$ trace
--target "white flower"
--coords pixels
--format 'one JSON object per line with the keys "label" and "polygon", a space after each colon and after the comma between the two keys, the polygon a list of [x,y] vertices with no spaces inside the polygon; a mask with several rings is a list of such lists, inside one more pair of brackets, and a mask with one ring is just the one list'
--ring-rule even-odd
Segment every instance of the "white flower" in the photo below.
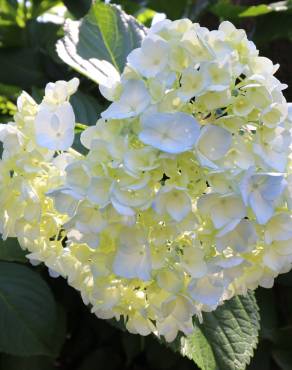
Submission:
{"label": "white flower", "polygon": [[263,263],[276,274],[283,273],[287,272],[291,269],[292,259],[292,254],[291,241],[287,242],[279,242],[278,245],[272,246],[264,251],[263,259]]}
{"label": "white flower", "polygon": [[87,197],[93,204],[97,204],[101,207],[105,207],[106,205],[110,203],[110,192],[112,184],[112,179],[105,177],[92,177],[90,183],[90,184],[87,190]]}
{"label": "white flower", "polygon": [[193,67],[190,67],[182,72],[181,82],[181,86],[179,90],[179,96],[182,100],[186,101],[194,97],[199,95],[205,88],[207,85],[209,81],[208,77],[202,70],[198,70]]}
{"label": "white flower", "polygon": [[278,127],[274,129],[264,128],[257,131],[257,142],[254,143],[253,148],[254,152],[263,160],[266,166],[280,172],[284,172],[287,164],[289,147],[291,143],[291,137],[290,132],[282,127]]}
{"label": "white flower", "polygon": [[137,189],[133,189],[121,188],[120,184],[113,184],[111,191],[111,201],[113,206],[117,211],[119,213],[126,216],[131,216],[135,214],[135,208],[140,209],[145,209],[149,208],[152,200],[151,190],[146,186]]}
{"label": "white flower", "polygon": [[88,187],[90,182],[90,179],[89,170],[85,163],[82,160],[78,161],[77,160],[72,163],[70,163],[66,166],[65,170],[67,175],[67,183],[72,189],[77,191],[79,193],[83,193],[84,191],[83,189]]}
{"label": "white flower", "polygon": [[292,218],[291,214],[287,213],[277,213],[270,219],[266,225],[265,230],[265,243],[270,244],[274,241],[285,241],[291,239],[292,239]]}
{"label": "white flower", "polygon": [[120,236],[118,250],[114,260],[113,267],[114,273],[125,278],[133,279],[134,278],[138,278],[145,281],[150,280],[151,276],[151,258],[149,246],[146,238],[142,230],[123,229]]}
{"label": "white flower", "polygon": [[206,262],[204,260],[204,254],[203,250],[199,249],[198,247],[192,246],[187,246],[183,248],[183,254],[181,258],[181,264],[186,270],[190,275],[193,278],[200,278],[206,275],[208,270]]}
{"label": "white flower", "polygon": [[148,78],[153,77],[164,70],[167,64],[168,60],[168,43],[158,36],[153,35],[144,39],[140,48],[135,49],[129,54],[127,59],[129,64],[135,69],[143,76]]}
{"label": "white flower", "polygon": [[154,329],[155,331],[155,327],[151,321],[143,316],[141,313],[136,311],[134,314],[130,316],[126,324],[126,327],[129,332],[133,334],[139,334],[144,336],[149,335]]}
{"label": "white flower", "polygon": [[252,99],[251,99],[247,96],[242,95],[238,95],[234,100],[232,107],[234,115],[246,117],[254,108],[254,105]]}
{"label": "white flower", "polygon": [[69,216],[73,216],[82,197],[77,193],[71,189],[69,188],[64,187],[57,189],[47,192],[47,195],[52,198],[53,198],[54,202],[55,209],[62,214],[68,214]]}
{"label": "white flower", "polygon": [[139,139],[144,143],[166,152],[171,153],[180,153],[192,149],[199,135],[200,126],[192,116],[181,112],[174,113],[155,113],[146,115],[142,117],[142,130],[139,135]]}
{"label": "white flower", "polygon": [[275,127],[279,124],[284,121],[284,120],[287,116],[287,106],[284,104],[273,103],[261,113],[261,118],[264,125],[271,128]]}
{"label": "white flower", "polygon": [[99,89],[101,93],[107,100],[112,101],[116,100],[118,97],[121,91],[122,86],[121,85],[121,80],[120,73],[109,63],[105,63],[104,65],[104,69],[105,77],[101,81],[99,84]]}
{"label": "white flower", "polygon": [[72,219],[67,223],[63,226],[67,229],[71,229],[68,235],[68,239],[76,243],[86,243],[92,248],[97,248],[99,244],[99,234],[108,224],[107,220],[104,220],[102,213],[98,210],[91,207],[87,202],[79,203],[77,211]]}
{"label": "white flower", "polygon": [[225,249],[229,247],[240,253],[248,251],[251,249],[258,239],[254,225],[248,220],[243,219],[234,229],[228,232],[225,230],[219,231],[216,236],[216,247],[219,252],[221,252]]}
{"label": "white flower", "polygon": [[287,119],[291,124],[292,122],[292,103],[287,103],[288,109]]}
{"label": "white flower", "polygon": [[41,146],[53,150],[67,150],[72,146],[74,139],[75,116],[71,105],[67,101],[59,106],[53,111],[46,108],[40,109],[36,117],[35,122],[36,142]]}
{"label": "white flower", "polygon": [[230,132],[223,128],[218,126],[212,125],[205,125],[202,129],[198,140],[196,146],[198,157],[202,165],[213,168],[218,167],[212,162],[222,158],[228,151],[231,145],[232,140],[232,136]]}
{"label": "white flower", "polygon": [[128,151],[125,155],[124,161],[125,169],[131,174],[135,175],[139,174],[143,171],[146,172],[158,167],[157,158],[157,150],[150,147],[145,147],[140,149],[133,149]]}
{"label": "white flower", "polygon": [[174,270],[176,269],[162,268],[157,274],[157,283],[159,287],[165,290],[170,293],[175,294],[176,294],[182,289],[184,284],[184,280],[182,274],[178,271]]}
{"label": "white flower", "polygon": [[200,279],[193,279],[189,285],[188,289],[191,296],[195,301],[213,308],[214,309],[219,303],[222,296],[224,292],[224,287],[220,280],[217,276],[211,277],[213,276],[207,276]]}
{"label": "white flower", "polygon": [[85,129],[81,134],[80,136],[80,140],[83,146],[88,149],[92,149],[92,145],[94,141],[94,140],[102,138],[101,137],[99,130],[96,125],[94,126],[90,126]]}
{"label": "white flower", "polygon": [[234,229],[237,225],[246,215],[246,210],[241,198],[233,194],[228,194],[224,195],[213,193],[204,195],[199,199],[198,203],[198,207],[200,211],[204,214],[209,215],[217,230],[224,227],[224,233],[228,232]]}
{"label": "white flower", "polygon": [[133,117],[138,115],[144,111],[150,102],[150,96],[145,84],[142,80],[127,80],[123,86],[123,90],[119,99],[111,104],[101,115],[104,119],[121,119]]}
{"label": "white flower", "polygon": [[276,173],[254,173],[254,169],[252,167],[246,174],[242,180],[240,184],[240,189],[242,196],[244,202],[246,206],[250,206],[255,214],[259,224],[265,224],[272,217],[274,213],[274,209],[276,202],[279,198],[283,192],[287,184],[286,180],[284,179],[283,175]]}
{"label": "white flower", "polygon": [[221,91],[226,89],[230,86],[231,80],[231,71],[230,67],[227,63],[223,63],[214,62],[210,63],[204,64],[202,68],[209,77],[210,79],[210,85],[208,86],[208,90],[213,91]]}
{"label": "white flower", "polygon": [[71,95],[72,95],[76,92],[79,85],[79,81],[77,78],[73,78],[73,79],[67,82],[68,81],[58,81],[54,83],[49,82],[46,86],[45,91],[45,96],[42,103],[44,105],[54,106],[57,105],[61,105],[67,101]]}
{"label": "white flower", "polygon": [[168,213],[174,220],[179,222],[183,220],[191,211],[192,207],[191,200],[189,196],[185,191],[178,188],[171,188],[163,187],[157,195],[153,203],[153,207],[156,212],[160,214]]}
{"label": "white flower", "polygon": [[0,140],[3,144],[4,153],[3,154],[4,158],[7,154],[9,156],[15,154],[20,151],[22,146],[24,142],[24,136],[18,128],[9,123],[7,124],[0,124]]}

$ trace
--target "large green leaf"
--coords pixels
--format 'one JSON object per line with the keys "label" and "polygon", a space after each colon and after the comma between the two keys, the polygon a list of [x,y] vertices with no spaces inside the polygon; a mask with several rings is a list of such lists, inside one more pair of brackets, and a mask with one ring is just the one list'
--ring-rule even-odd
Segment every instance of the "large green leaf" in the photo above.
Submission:
{"label": "large green leaf", "polygon": [[16,238],[9,238],[6,240],[4,242],[0,236],[0,261],[21,262],[25,262],[28,260],[24,257],[27,253],[26,251],[22,250]]}
{"label": "large green leaf", "polygon": [[145,28],[132,17],[123,12],[118,6],[101,3],[94,3],[88,14],[80,21],[72,21],[68,20],[65,29],[65,37],[57,43],[57,51],[60,58],[70,66],[94,81],[99,83],[112,72],[107,69],[108,64],[103,61],[111,63],[120,73],[125,65],[127,56],[131,50],[139,46],[145,33]]}
{"label": "large green leaf", "polygon": [[[74,110],[76,122],[79,123],[84,124],[87,126],[91,125],[95,125],[99,117],[100,113],[104,108],[100,104],[97,99],[90,95],[84,93],[79,91],[70,98],[70,102],[72,105]],[[76,131],[74,141],[73,148],[80,153],[85,154],[89,151],[81,144],[80,139],[81,132]]]}
{"label": "large green leaf", "polygon": [[202,370],[217,370],[216,363],[214,354],[210,344],[199,326],[197,326],[193,334],[187,337],[181,337],[181,348],[180,350],[182,355],[186,356],[190,359],[194,361]]}
{"label": "large green leaf", "polygon": [[41,86],[44,85],[46,80],[42,70],[41,65],[40,58],[38,52],[32,49],[28,48],[4,48],[0,50],[0,83],[15,85],[19,86],[25,89],[29,88],[33,85]]}
{"label": "large green leaf", "polygon": [[181,353],[195,361],[202,370],[244,370],[250,361],[258,341],[259,323],[259,318],[258,307],[253,293],[249,292],[246,296],[237,296],[228,301],[213,312],[203,314],[203,323],[198,326],[193,334],[187,337],[181,337]]}
{"label": "large green leaf", "polygon": [[70,103],[72,104],[76,118],[76,122],[81,123],[88,125],[94,125],[99,117],[100,113],[104,108],[100,104],[97,99],[90,95],[84,93],[79,91],[70,98]]}
{"label": "large green leaf", "polygon": [[54,356],[56,349],[54,344],[56,327],[58,323],[57,307],[51,292],[49,288],[39,275],[24,265],[6,262],[0,262],[0,351],[10,354],[21,356],[44,355]]}

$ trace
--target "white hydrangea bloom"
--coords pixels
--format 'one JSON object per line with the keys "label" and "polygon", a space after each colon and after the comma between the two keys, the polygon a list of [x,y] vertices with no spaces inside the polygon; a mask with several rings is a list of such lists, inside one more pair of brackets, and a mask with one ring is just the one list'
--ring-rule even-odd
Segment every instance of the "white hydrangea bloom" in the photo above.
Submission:
{"label": "white hydrangea bloom", "polygon": [[40,109],[36,117],[35,124],[35,128],[37,140],[37,144],[45,148],[53,150],[67,150],[72,146],[74,139],[75,116],[73,110],[71,106],[67,101],[61,105],[57,107],[55,111],[51,111],[45,108],[44,109]]}
{"label": "white hydrangea bloom", "polygon": [[139,114],[145,110],[150,102],[150,96],[148,92],[144,82],[141,80],[128,80],[123,86],[123,90],[120,97],[118,101],[113,102],[109,107],[109,108],[102,113],[102,117],[106,119],[120,119],[133,117]]}
{"label": "white hydrangea bloom", "polygon": [[154,77],[165,69],[167,65],[168,59],[168,43],[162,38],[158,36],[154,35],[144,39],[140,48],[133,50],[129,55],[127,59],[129,64],[135,68],[141,75],[147,78]]}
{"label": "white hydrangea bloom", "polygon": [[[81,135],[81,142],[88,150],[87,156],[78,155],[71,150],[74,116],[67,100],[79,85],[76,80],[48,84],[44,100],[39,107],[26,93],[19,100],[15,122],[0,126],[0,138],[4,147],[0,168],[0,189],[10,189],[0,192],[0,230],[3,237],[17,236],[23,248],[30,250],[29,259],[44,261],[54,274],[67,277],[69,284],[79,290],[85,303],[91,305],[93,313],[102,318],[124,317],[129,332],[145,335],[154,333],[172,342],[180,331],[186,335],[193,331],[192,317],[204,311],[212,311],[225,300],[259,286],[271,287],[276,276],[292,268],[292,218],[291,105],[286,103],[282,90],[287,87],[273,76],[278,67],[267,58],[258,56],[259,52],[243,30],[238,30],[229,22],[223,22],[216,31],[211,31],[186,19],[175,21],[163,20],[150,28],[141,46],[130,53],[121,76],[114,68],[101,83],[100,91],[111,103],[95,126],[87,128]],[[69,150],[56,158],[55,150]]]}

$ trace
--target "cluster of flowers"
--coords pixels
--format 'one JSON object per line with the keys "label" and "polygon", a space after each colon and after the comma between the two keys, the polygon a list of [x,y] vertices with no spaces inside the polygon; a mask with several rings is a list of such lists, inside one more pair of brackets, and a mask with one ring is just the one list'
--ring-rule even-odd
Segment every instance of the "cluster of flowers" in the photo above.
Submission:
{"label": "cluster of flowers", "polygon": [[79,82],[76,78],[68,82],[60,81],[55,84],[51,83],[47,85],[44,99],[39,106],[25,91],[20,96],[17,101],[18,110],[14,118],[14,122],[0,125],[0,140],[2,144],[2,158],[0,162],[0,232],[4,241],[9,237],[17,237],[22,248],[27,249],[32,253],[28,256],[32,262],[46,261],[47,265],[52,268],[51,273],[55,273],[56,256],[63,254],[62,238],[66,237],[61,234],[62,226],[68,217],[57,212],[53,205],[53,201],[46,194],[50,189],[60,186],[64,181],[65,174],[64,170],[70,161],[77,160],[79,154],[70,149],[68,153],[61,153],[72,145],[74,137],[75,117],[72,107],[68,101],[70,95],[76,92]]}
{"label": "cluster of flowers", "polygon": [[152,332],[172,341],[180,330],[187,335],[193,331],[192,317],[214,309],[225,300],[259,286],[272,287],[275,276],[289,270],[292,264],[292,203],[291,136],[292,113],[282,94],[285,87],[273,76],[277,69],[269,59],[259,56],[255,45],[247,39],[245,31],[236,29],[230,22],[223,22],[217,31],[210,31],[186,19],[177,21],[164,20],[151,27],[140,48],[133,50],[128,57],[128,62],[121,76],[115,73],[100,88],[101,93],[112,102],[95,126],[87,128],[81,135],[81,142],[88,150],[88,155],[82,156],[69,149],[73,139],[74,115],[67,98],[76,90],[76,80],[47,85],[44,101],[38,106],[26,95],[21,96],[15,123],[1,126],[0,137],[5,146],[1,166],[1,188],[6,188],[1,197],[0,231],[6,236],[18,236],[22,246],[31,250],[30,258],[43,261],[55,272],[67,277],[70,284],[80,291],[85,304],[90,303],[95,314],[100,318],[124,317],[129,332],[146,335]]}

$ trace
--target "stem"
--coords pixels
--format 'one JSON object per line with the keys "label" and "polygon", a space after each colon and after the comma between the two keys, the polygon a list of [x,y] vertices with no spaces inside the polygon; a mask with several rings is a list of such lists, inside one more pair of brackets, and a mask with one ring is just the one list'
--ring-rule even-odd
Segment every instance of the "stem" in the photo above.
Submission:
{"label": "stem", "polygon": [[80,123],[76,123],[75,126],[75,128],[80,130],[83,131],[88,127],[87,125]]}

